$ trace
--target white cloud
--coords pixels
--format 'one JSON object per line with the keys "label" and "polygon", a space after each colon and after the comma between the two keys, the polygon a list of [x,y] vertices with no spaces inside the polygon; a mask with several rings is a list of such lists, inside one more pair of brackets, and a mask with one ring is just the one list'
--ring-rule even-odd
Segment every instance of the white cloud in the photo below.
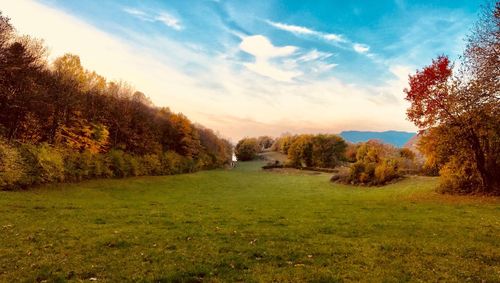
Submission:
{"label": "white cloud", "polygon": [[169,27],[176,30],[181,30],[182,26],[179,19],[178,19],[169,13],[165,11],[161,11],[158,13],[151,14],[139,9],[128,7],[123,7],[123,11],[130,15],[135,17],[143,21],[152,22],[160,22]]}
{"label": "white cloud", "polygon": [[345,41],[343,37],[341,35],[335,34],[324,34],[323,37],[327,40],[332,41],[343,42]]}
{"label": "white cloud", "polygon": [[143,20],[149,19],[148,15],[143,11],[133,8],[129,7],[125,7],[124,9],[123,7],[123,11],[131,15],[138,17],[145,19]]}
{"label": "white cloud", "polygon": [[289,56],[296,52],[297,48],[293,46],[275,47],[265,36],[258,35],[244,37],[239,46],[241,50],[255,57],[255,63],[245,63],[244,66],[255,73],[280,81],[289,82],[295,77],[300,75],[300,72],[289,70],[285,70],[271,63],[270,59],[278,57],[284,57]]}
{"label": "white cloud", "polygon": [[290,25],[282,23],[276,22],[271,21],[267,20],[267,23],[279,29],[290,32],[300,34],[308,34],[312,35],[313,34],[317,34],[317,32],[305,27],[298,26],[294,25]]}
{"label": "white cloud", "polygon": [[287,31],[295,34],[302,35],[309,35],[316,36],[323,39],[328,41],[343,42],[345,41],[342,35],[327,33],[320,32],[306,27],[275,22],[268,20],[266,20],[267,23],[272,26],[281,30]]}
{"label": "white cloud", "polygon": [[269,39],[264,36],[260,35],[250,36],[244,37],[240,45],[240,49],[256,57],[263,58],[268,58],[277,57],[288,56],[294,53],[297,49],[297,47],[293,46],[276,47],[271,43]]}
{"label": "white cloud", "polygon": [[354,43],[356,44],[353,44],[353,49],[358,53],[367,53],[370,49],[371,48],[367,45],[358,43]]}
{"label": "white cloud", "polygon": [[181,30],[182,28],[182,27],[179,20],[173,16],[165,12],[161,12],[156,18],[156,20],[161,22],[165,24],[167,26],[172,28],[176,30]]}

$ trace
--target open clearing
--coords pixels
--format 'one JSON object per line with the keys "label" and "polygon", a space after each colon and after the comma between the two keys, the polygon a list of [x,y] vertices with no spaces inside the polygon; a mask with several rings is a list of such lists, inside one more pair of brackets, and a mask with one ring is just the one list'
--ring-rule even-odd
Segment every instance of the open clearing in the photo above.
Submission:
{"label": "open clearing", "polygon": [[90,181],[77,184],[53,185],[22,192],[0,192],[0,281],[76,281],[80,280],[166,282],[226,281],[308,281],[321,282],[344,281],[485,281],[500,282],[500,202],[498,198],[478,198],[438,195],[433,190],[438,181],[433,178],[415,177],[381,188],[359,188],[333,184],[328,181],[330,175],[279,174],[260,170],[261,162],[241,163],[236,169],[208,171],[185,175]]}

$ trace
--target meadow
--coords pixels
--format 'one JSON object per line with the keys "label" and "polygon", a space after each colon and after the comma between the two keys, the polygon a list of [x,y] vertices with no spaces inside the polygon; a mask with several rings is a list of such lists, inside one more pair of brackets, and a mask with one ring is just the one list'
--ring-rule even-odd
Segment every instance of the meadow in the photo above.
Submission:
{"label": "meadow", "polygon": [[500,199],[465,196],[448,196],[435,193],[437,179],[429,177],[410,177],[398,183],[376,188],[363,188],[330,183],[328,174],[305,174],[298,172],[267,172],[260,169],[262,161],[240,163],[236,169],[205,171],[184,175],[97,180],[73,184],[53,184],[26,191],[0,192],[0,282],[51,282],[80,281],[117,282],[199,282],[236,281],[253,282],[288,281],[331,282],[354,281],[388,282],[419,281],[500,282]]}

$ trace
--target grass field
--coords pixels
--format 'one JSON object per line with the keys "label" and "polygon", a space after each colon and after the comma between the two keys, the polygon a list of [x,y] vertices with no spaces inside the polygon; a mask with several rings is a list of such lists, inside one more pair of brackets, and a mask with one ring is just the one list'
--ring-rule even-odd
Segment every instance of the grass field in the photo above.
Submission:
{"label": "grass field", "polygon": [[338,281],[383,281],[390,282],[413,281],[479,281],[500,282],[500,199],[443,196],[432,192],[437,182],[432,178],[416,177],[382,188],[357,188],[329,183],[327,174],[310,175],[264,172],[260,170],[261,162],[242,163],[236,169],[209,171],[186,175],[91,181],[78,184],[54,185],[23,192],[0,192],[0,282],[41,281],[55,282],[90,280],[120,282],[134,281],[151,282],[243,281],[248,282],[291,281],[333,282]]}

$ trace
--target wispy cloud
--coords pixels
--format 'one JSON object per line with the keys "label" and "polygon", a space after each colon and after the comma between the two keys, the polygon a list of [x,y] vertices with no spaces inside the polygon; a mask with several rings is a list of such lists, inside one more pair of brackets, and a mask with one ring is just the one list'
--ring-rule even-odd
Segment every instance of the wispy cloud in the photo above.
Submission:
{"label": "wispy cloud", "polygon": [[311,35],[319,33],[309,28],[308,28],[300,26],[292,25],[277,22],[269,21],[268,19],[267,23],[279,29],[290,32],[300,34],[309,34]]}
{"label": "wispy cloud", "polygon": [[345,42],[345,39],[341,36],[343,35],[333,34],[322,34],[323,38],[330,41]]}
{"label": "wispy cloud", "polygon": [[176,30],[181,30],[182,28],[182,27],[179,20],[173,16],[165,12],[161,12],[156,18],[157,20],[163,23],[167,26],[172,28]]}
{"label": "wispy cloud", "polygon": [[159,22],[175,30],[180,30],[183,28],[181,24],[179,19],[175,17],[171,14],[165,11],[163,11],[156,13],[148,13],[145,11],[134,8],[128,7],[124,7],[123,11],[130,15],[143,21],[150,22]]}
{"label": "wispy cloud", "polygon": [[342,35],[338,34],[320,32],[306,27],[288,24],[276,22],[268,20],[266,20],[267,23],[272,26],[278,29],[290,32],[295,34],[302,35],[310,35],[318,37],[328,41],[340,42],[344,42],[345,41]]}
{"label": "wispy cloud", "polygon": [[326,59],[332,56],[333,55],[332,53],[322,52],[321,52],[316,49],[314,49],[301,56],[296,60],[298,61],[307,62],[320,59]]}
{"label": "wispy cloud", "polygon": [[366,44],[354,43],[353,46],[354,51],[356,51],[358,53],[367,53],[370,49],[371,48],[367,45]]}
{"label": "wispy cloud", "polygon": [[307,27],[288,24],[266,20],[268,24],[278,29],[289,32],[296,35],[300,35],[313,36],[329,42],[334,42],[336,45],[345,49],[350,49],[360,54],[363,54],[373,59],[374,54],[369,53],[370,47],[365,44],[357,43],[353,42],[341,34],[327,33],[311,29]]}
{"label": "wispy cloud", "polygon": [[149,18],[147,14],[143,11],[133,8],[129,7],[125,7],[124,9],[123,7],[123,11],[131,15],[142,18],[145,20],[148,20]]}

